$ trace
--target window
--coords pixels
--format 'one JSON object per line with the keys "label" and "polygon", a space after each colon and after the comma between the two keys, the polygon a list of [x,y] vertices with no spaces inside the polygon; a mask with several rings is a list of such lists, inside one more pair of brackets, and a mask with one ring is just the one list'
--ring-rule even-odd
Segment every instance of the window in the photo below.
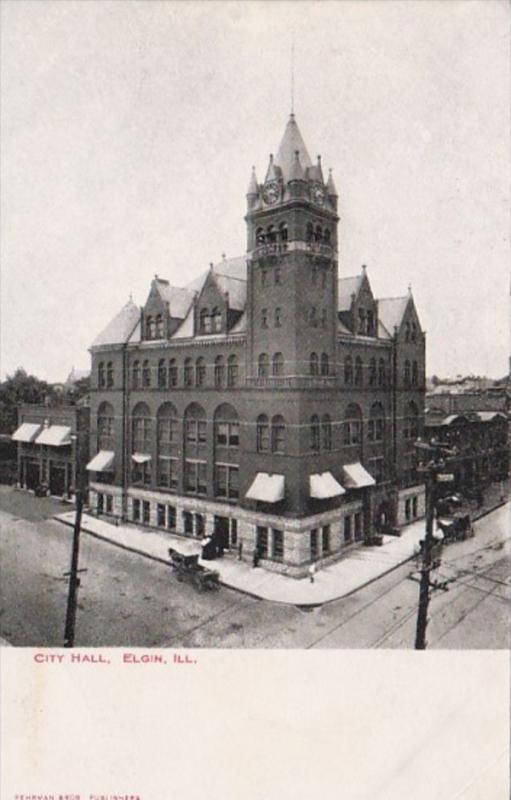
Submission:
{"label": "window", "polygon": [[323,555],[327,555],[330,551],[330,525],[326,525],[322,527],[322,551]]}
{"label": "window", "polygon": [[371,357],[369,364],[369,386],[376,387],[377,378],[377,374],[376,359]]}
{"label": "window", "polygon": [[263,268],[262,270],[261,268],[261,286],[262,288],[266,287],[267,283],[267,270]]}
{"label": "window", "polygon": [[347,407],[344,424],[344,445],[362,444],[362,414],[359,406],[355,404],[351,404]]}
{"label": "window", "polygon": [[261,526],[256,526],[256,547],[259,557],[263,558],[267,557],[268,553],[268,528]]}
{"label": "window", "polygon": [[360,540],[363,536],[363,516],[361,512],[357,512],[354,517],[355,525],[355,539]]}
{"label": "window", "polygon": [[225,379],[225,369],[224,360],[221,355],[215,358],[214,373],[215,387],[219,388],[223,387]]}
{"label": "window", "polygon": [[195,535],[202,538],[205,533],[205,519],[204,515],[200,514],[195,514]]}
{"label": "window", "polygon": [[112,388],[114,385],[114,377],[113,366],[112,362],[108,362],[107,364],[106,371],[106,384],[107,388]]}
{"label": "window", "polygon": [[167,508],[167,527],[172,530],[175,530],[176,526],[176,507],[169,505]]}
{"label": "window", "polygon": [[177,387],[177,376],[178,378],[176,359],[170,359],[169,362],[168,375],[169,387]]}
{"label": "window", "polygon": [[231,499],[237,499],[239,496],[239,469],[238,465],[216,464],[216,496]]}
{"label": "window", "polygon": [[319,374],[319,363],[318,354],[314,352],[310,354],[310,374],[315,376]]}
{"label": "window", "polygon": [[322,353],[321,358],[321,375],[324,376],[328,376],[329,374],[329,358],[327,354],[326,353]]}
{"label": "window", "polygon": [[148,501],[143,501],[142,504],[142,519],[143,523],[148,524],[150,523],[150,502]]}
{"label": "window", "polygon": [[157,443],[158,465],[158,485],[163,487],[175,489],[178,483],[177,473],[178,463],[177,459],[178,435],[178,427],[177,412],[174,406],[170,403],[166,403],[158,409],[157,424]]}
{"label": "window", "polygon": [[327,310],[327,309],[323,308],[321,314],[321,326],[326,329],[328,317]]}
{"label": "window", "polygon": [[235,519],[231,519],[230,529],[231,539],[231,545],[236,547],[238,539],[238,535],[237,520]]}
{"label": "window", "polygon": [[193,514],[187,511],[183,511],[183,522],[184,530],[185,534],[193,535]]}
{"label": "window", "polygon": [[408,498],[405,501],[405,517],[406,521],[410,521],[411,517],[411,500],[412,499]]}
{"label": "window", "polygon": [[284,369],[284,362],[283,353],[278,352],[273,355],[272,362],[272,372],[273,376],[279,376],[283,375]]}
{"label": "window", "polygon": [[418,384],[418,366],[417,361],[413,360],[412,365],[411,384],[416,387]]}
{"label": "window", "polygon": [[229,387],[233,387],[237,385],[238,381],[238,363],[237,358],[234,354],[228,357],[227,368],[227,382]]}
{"label": "window", "polygon": [[166,506],[158,503],[157,506],[157,523],[158,527],[165,527],[166,517]]}
{"label": "window", "polygon": [[281,223],[279,227],[279,238],[283,248],[285,250],[287,249],[288,235],[288,229],[286,223]]}
{"label": "window", "polygon": [[211,317],[212,325],[211,325],[213,332],[222,332],[222,314],[219,309],[215,307],[212,312]]}
{"label": "window", "polygon": [[152,448],[152,422],[149,407],[144,403],[139,403],[134,408],[132,416],[132,453],[150,453]]}
{"label": "window", "polygon": [[283,417],[279,415],[272,417],[272,452],[283,453],[285,450],[285,422]]}
{"label": "window", "polygon": [[281,327],[282,319],[281,310],[280,306],[275,308],[274,317],[274,323],[275,327]]}
{"label": "window", "polygon": [[322,242],[323,237],[323,233],[321,225],[317,225],[315,233],[315,239],[318,243]]}
{"label": "window", "polygon": [[133,499],[132,513],[134,522],[135,521],[140,521],[141,513],[141,504],[139,499]]}
{"label": "window", "polygon": [[217,447],[224,447],[235,448],[239,447],[239,423],[237,413],[233,407],[227,404],[222,404],[215,413],[215,443]]}
{"label": "window", "polygon": [[198,461],[187,461],[185,463],[185,491],[200,494],[206,494],[207,489],[206,476],[206,462]]}
{"label": "window", "polygon": [[319,451],[320,447],[320,428],[319,417],[316,415],[312,415],[310,423],[310,435],[311,439],[310,444],[312,451]]}
{"label": "window", "polygon": [[162,389],[166,388],[167,373],[166,368],[166,364],[164,359],[160,359],[158,363],[158,388]]}
{"label": "window", "polygon": [[97,436],[98,450],[110,450],[114,449],[114,410],[112,405],[108,403],[103,403],[98,407],[97,424]]}
{"label": "window", "polygon": [[362,360],[360,356],[357,356],[355,360],[354,382],[356,386],[362,386],[363,382],[363,371]]}
{"label": "window", "polygon": [[316,560],[318,556],[318,530],[313,528],[310,532],[310,560]]}
{"label": "window", "polygon": [[405,341],[407,341],[407,343],[410,339],[410,324],[408,321],[405,326]]}
{"label": "window", "polygon": [[350,542],[352,539],[352,521],[351,516],[346,516],[344,519],[344,538],[345,542]]}
{"label": "window", "polygon": [[264,378],[268,376],[269,372],[269,356],[265,353],[261,353],[258,358],[258,377]]}
{"label": "window", "polygon": [[207,308],[203,308],[200,312],[199,319],[199,324],[200,332],[205,334],[206,333],[210,333],[212,329],[212,319]]}
{"label": "window", "polygon": [[193,384],[193,373],[192,358],[186,358],[184,364],[184,383],[185,387],[191,387]]}
{"label": "window", "polygon": [[206,442],[206,423],[205,419],[195,419],[186,419],[185,425],[186,435],[186,443],[203,444]]}
{"label": "window", "polygon": [[380,403],[376,403],[371,406],[370,413],[370,418],[368,424],[368,440],[376,442],[384,440],[385,415],[383,407]]}
{"label": "window", "polygon": [[381,483],[385,479],[384,461],[384,457],[377,457],[369,460],[369,470],[376,483]]}
{"label": "window", "polygon": [[317,315],[317,311],[315,307],[314,306],[310,308],[309,317],[309,323],[311,327],[317,327],[318,323]]}
{"label": "window", "polygon": [[353,364],[351,356],[346,356],[344,364],[344,382],[349,385],[353,382]]}
{"label": "window", "polygon": [[105,495],[106,501],[106,513],[112,514],[113,510],[113,499],[112,495]]}
{"label": "window", "polygon": [[100,362],[98,366],[98,387],[100,388],[104,388],[105,386],[105,366],[103,362]]}
{"label": "window", "polygon": [[[274,281],[275,285],[281,285],[282,282],[281,269],[279,266],[276,266],[274,270]],[[286,242],[286,246],[285,246],[287,249],[287,239]],[[287,233],[287,228],[286,230],[286,235]]]}
{"label": "window", "polygon": [[158,460],[158,485],[165,488],[176,489],[178,485],[178,459],[169,457],[160,456]]}
{"label": "window", "polygon": [[406,359],[404,369],[404,382],[405,386],[409,386],[411,381],[411,368],[410,361]]}
{"label": "window", "polygon": [[358,311],[358,333],[361,334],[365,334],[366,332],[366,321],[365,310],[361,308]]}
{"label": "window", "polygon": [[267,308],[262,308],[261,311],[261,328],[267,328],[268,326],[268,312]]}
{"label": "window", "polygon": [[411,341],[415,342],[417,339],[417,325],[414,323],[412,323],[411,328]]}
{"label": "window", "polygon": [[154,338],[154,332],[155,328],[154,323],[152,316],[148,316],[146,319],[146,339],[150,339]]}
{"label": "window", "polygon": [[[415,495],[412,499],[412,514],[415,519],[418,515],[418,499]],[[108,507],[107,505],[107,509],[108,511]]]}
{"label": "window", "polygon": [[314,231],[312,223],[309,222],[306,227],[306,242],[310,244],[313,240],[314,236]]}
{"label": "window", "polygon": [[321,422],[322,438],[322,445],[324,450],[328,451],[332,449],[332,426],[331,421],[329,415],[324,415]]}
{"label": "window", "polygon": [[283,531],[276,529],[272,529],[272,558],[277,561],[282,561],[284,554],[284,542]]}
{"label": "window", "polygon": [[384,387],[386,383],[386,370],[385,363],[384,359],[379,359],[378,374],[378,384],[380,387]]}
{"label": "window", "polygon": [[205,363],[204,358],[201,357],[196,360],[195,379],[195,383],[197,387],[201,387],[205,384],[206,374],[206,367]]}
{"label": "window", "polygon": [[311,276],[311,282],[313,286],[317,286],[318,269],[319,269],[316,263],[312,265]]}
{"label": "window", "polygon": [[407,406],[405,410],[404,427],[403,431],[405,439],[417,439],[419,435],[419,414],[417,405],[411,401]]}
{"label": "window", "polygon": [[367,310],[366,321],[366,327],[367,335],[371,337],[374,333],[374,315],[372,310]]}
{"label": "window", "polygon": [[259,246],[263,244],[264,244],[264,235],[263,228],[260,227],[256,229],[255,237],[256,245]]}
{"label": "window", "polygon": [[163,319],[161,314],[158,314],[156,318],[156,338],[160,339],[165,337],[164,336]]}
{"label": "window", "polygon": [[142,372],[142,383],[144,388],[150,387],[151,383],[151,370],[149,361],[145,360],[143,363]]}
{"label": "window", "polygon": [[269,420],[266,415],[260,415],[257,419],[257,452],[265,452],[269,450],[270,440],[270,431]]}

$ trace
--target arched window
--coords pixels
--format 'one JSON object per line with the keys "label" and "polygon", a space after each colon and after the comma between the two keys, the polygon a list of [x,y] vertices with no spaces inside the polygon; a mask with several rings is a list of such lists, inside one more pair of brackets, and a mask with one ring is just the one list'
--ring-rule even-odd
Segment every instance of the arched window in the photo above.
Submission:
{"label": "arched window", "polygon": [[379,360],[378,373],[378,385],[382,387],[386,385],[386,371],[385,360],[380,358]]}
{"label": "arched window", "polygon": [[411,368],[410,361],[406,359],[404,367],[404,382],[405,386],[409,386],[411,381]]}
{"label": "arched window", "polygon": [[274,225],[269,225],[267,229],[266,236],[266,241],[269,243],[275,243],[275,242],[277,238],[277,234]]}
{"label": "arched window", "polygon": [[268,416],[263,414],[257,418],[257,452],[268,452],[270,445],[270,428]]}
{"label": "arched window", "polygon": [[313,240],[314,236],[314,229],[312,223],[309,222],[306,227],[306,242],[310,244]]}
{"label": "arched window", "polygon": [[146,339],[152,339],[154,336],[154,324],[153,317],[149,315],[146,319]]}
{"label": "arched window", "polygon": [[331,420],[329,415],[323,415],[321,422],[322,440],[322,445],[324,450],[328,451],[332,449],[332,429]]}
{"label": "arched window", "polygon": [[312,415],[310,422],[310,444],[311,450],[315,451],[319,451],[320,447],[320,423],[318,415]]}
{"label": "arched window", "polygon": [[114,377],[113,364],[111,361],[107,363],[106,370],[106,384],[107,388],[112,388],[114,385]]}
{"label": "arched window", "polygon": [[225,379],[225,367],[224,360],[223,356],[220,355],[215,358],[214,373],[215,387],[219,388],[223,387]]}
{"label": "arched window", "polygon": [[200,320],[200,333],[211,333],[211,327],[212,319],[207,308],[201,309],[199,318]]}
{"label": "arched window", "polygon": [[355,360],[354,382],[356,386],[362,386],[363,382],[363,366],[361,357],[357,356]]}
{"label": "arched window", "polygon": [[179,448],[178,435],[178,423],[177,412],[174,406],[170,403],[165,403],[158,409],[157,418],[157,479],[158,485],[168,488],[177,488],[178,482],[178,452]]}
{"label": "arched window", "polygon": [[177,385],[178,376],[176,359],[169,359],[168,375],[169,387],[176,387]]}
{"label": "arched window", "polygon": [[281,319],[282,321],[281,312],[281,308],[276,306],[274,316],[274,321],[275,327],[281,327]]}
{"label": "arched window", "polygon": [[268,312],[267,308],[262,308],[261,311],[261,327],[263,328],[267,328],[268,326]]}
{"label": "arched window", "polygon": [[370,336],[374,335],[374,316],[373,312],[370,308],[368,311],[367,309],[366,322],[366,331],[368,336]]}
{"label": "arched window", "polygon": [[278,352],[273,355],[272,362],[272,376],[279,376],[283,375],[284,371],[284,358],[282,352]]}
{"label": "arched window", "polygon": [[160,359],[158,363],[158,372],[157,376],[158,382],[158,388],[162,389],[166,388],[167,376],[166,363],[164,359]]}
{"label": "arched window", "polygon": [[227,382],[229,387],[233,387],[237,385],[238,381],[238,358],[234,355],[229,355],[227,363]]}
{"label": "arched window", "polygon": [[193,384],[193,368],[192,359],[189,357],[184,360],[184,383],[185,387],[191,387]]}
{"label": "arched window", "polygon": [[161,314],[156,315],[156,338],[160,339],[164,338],[163,319]]}
{"label": "arched window", "polygon": [[114,450],[114,411],[113,407],[110,403],[104,402],[99,405],[97,416],[97,446],[98,450]]}
{"label": "arched window", "polygon": [[197,494],[207,494],[207,467],[206,456],[207,434],[207,423],[205,410],[202,406],[194,402],[189,405],[185,411],[184,418],[184,485],[185,491]]}
{"label": "arched window", "polygon": [[321,314],[321,326],[326,329],[328,317],[327,309],[323,307]]}
{"label": "arched window", "polygon": [[[138,403],[133,410],[132,415],[132,453],[139,455],[150,456],[152,452],[152,421],[149,407],[144,403]],[[151,474],[150,471],[150,458],[141,462],[134,460],[134,473],[133,478],[135,482],[150,483]]]}
{"label": "arched window", "polygon": [[412,323],[411,328],[411,341],[415,342],[417,339],[417,327],[416,323]]}
{"label": "arched window", "polygon": [[366,320],[365,309],[361,308],[359,308],[358,313],[358,320],[359,318],[358,327],[358,333],[361,334],[365,334],[366,332]]}
{"label": "arched window", "polygon": [[98,365],[98,387],[100,388],[104,388],[105,386],[105,367],[104,362],[100,362]]}
{"label": "arched window", "polygon": [[[282,282],[281,277],[281,267],[277,265],[274,268],[274,281],[275,285],[281,285]],[[286,247],[287,249],[287,244]]]}
{"label": "arched window", "polygon": [[195,371],[195,384],[197,387],[201,387],[205,384],[206,376],[206,367],[204,358],[200,357],[196,360]]}
{"label": "arched window", "polygon": [[268,377],[269,371],[269,358],[267,353],[261,353],[258,358],[258,377],[264,378]]}
{"label": "arched window", "polygon": [[384,409],[381,403],[375,403],[371,406],[370,413],[370,418],[368,424],[368,439],[371,441],[384,441],[385,416]]}
{"label": "arched window", "polygon": [[329,374],[329,359],[328,354],[322,352],[321,357],[321,375],[324,376],[328,376]]}
{"label": "arched window", "polygon": [[285,422],[283,416],[277,415],[272,418],[271,427],[271,437],[272,451],[278,453],[285,453]]}
{"label": "arched window", "polygon": [[361,444],[363,431],[362,426],[362,413],[360,407],[355,404],[350,404],[346,410],[344,425],[344,444],[347,445]]}
{"label": "arched window", "polygon": [[222,315],[221,310],[215,307],[212,311],[211,315],[211,319],[212,327],[213,332],[222,332]]}
{"label": "arched window", "polygon": [[234,408],[229,404],[224,403],[217,408],[214,415],[215,431],[215,443],[216,447],[239,448],[239,419],[238,414]]}
{"label": "arched window", "polygon": [[321,243],[323,239],[323,234],[322,227],[319,225],[316,226],[315,235],[315,241],[319,243]]}
{"label": "arched window", "polygon": [[317,327],[318,324],[317,311],[316,307],[312,306],[310,310],[309,319],[309,324],[313,327]]}
{"label": "arched window", "polygon": [[288,249],[287,248],[288,236],[288,229],[287,224],[284,222],[279,225],[279,236],[280,242],[284,250]]}
{"label": "arched window", "polygon": [[418,366],[417,361],[414,360],[412,363],[412,369],[411,380],[412,386],[417,386],[418,384]]}
{"label": "arched window", "polygon": [[256,246],[260,246],[264,244],[264,232],[262,227],[258,227],[256,230],[255,236]]}
{"label": "arched window", "polygon": [[405,326],[405,341],[409,341],[410,339],[410,324],[408,321]]}
{"label": "arched window", "polygon": [[137,389],[140,385],[140,363],[138,360],[134,360],[132,367],[132,387]]}
{"label": "arched window", "polygon": [[353,366],[352,357],[348,355],[345,359],[344,366],[344,382],[348,385],[352,384],[353,380]]}
{"label": "arched window", "polygon": [[419,437],[419,413],[417,405],[413,402],[409,402],[405,409],[404,430],[404,438],[415,440]]}
{"label": "arched window", "polygon": [[310,356],[310,374],[316,377],[319,373],[319,359],[317,353],[313,352]]}
{"label": "arched window", "polygon": [[377,374],[376,359],[371,357],[369,364],[369,381],[368,379],[369,386],[376,386],[377,380]]}
{"label": "arched window", "polygon": [[237,411],[228,404],[222,404],[216,411],[214,416],[215,434],[215,496],[231,499],[236,499],[239,495],[239,421]]}
{"label": "arched window", "polygon": [[185,454],[188,455],[196,453],[196,447],[205,444],[207,431],[206,426],[206,414],[204,409],[200,404],[193,402],[187,408],[184,416],[185,428],[184,432],[185,436]]}
{"label": "arched window", "polygon": [[144,360],[142,368],[142,384],[144,388],[150,387],[151,383],[151,369],[149,360]]}

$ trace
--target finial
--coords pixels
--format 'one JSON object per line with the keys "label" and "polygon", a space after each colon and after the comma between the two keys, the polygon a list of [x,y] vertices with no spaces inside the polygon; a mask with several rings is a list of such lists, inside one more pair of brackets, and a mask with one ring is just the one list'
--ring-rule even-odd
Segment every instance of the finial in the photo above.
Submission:
{"label": "finial", "polygon": [[154,279],[157,280],[158,280],[158,274],[155,273],[154,275]]}
{"label": "finial", "polygon": [[213,270],[214,266],[213,262],[210,262],[209,265],[210,270]]}
{"label": "finial", "polygon": [[133,295],[131,291],[130,290],[129,297],[129,302],[133,302]]}
{"label": "finial", "polygon": [[270,163],[273,163],[274,156],[273,153],[270,153],[269,157]]}
{"label": "finial", "polygon": [[365,275],[367,268],[367,267],[364,263],[362,266],[362,271]]}
{"label": "finial", "polygon": [[408,285],[408,293],[411,297],[412,291],[412,287],[411,283],[409,284]]}
{"label": "finial", "polygon": [[318,154],[317,156],[318,166],[321,166],[321,155]]}
{"label": "finial", "polygon": [[224,251],[221,255],[223,261],[227,260],[226,259],[226,255]]}

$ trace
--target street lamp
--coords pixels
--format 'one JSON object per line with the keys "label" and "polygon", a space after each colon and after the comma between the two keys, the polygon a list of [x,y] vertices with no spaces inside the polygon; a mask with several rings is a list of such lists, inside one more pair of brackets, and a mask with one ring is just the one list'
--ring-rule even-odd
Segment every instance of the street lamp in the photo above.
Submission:
{"label": "street lamp", "polygon": [[[78,575],[78,569],[80,534],[81,520],[83,504],[83,494],[81,486],[75,485],[75,502],[76,508],[73,535],[71,562],[69,577],[69,584],[64,639],[64,647],[74,647],[74,640],[78,589],[80,582]],[[77,440],[77,436],[73,434],[72,438],[74,445]]]}

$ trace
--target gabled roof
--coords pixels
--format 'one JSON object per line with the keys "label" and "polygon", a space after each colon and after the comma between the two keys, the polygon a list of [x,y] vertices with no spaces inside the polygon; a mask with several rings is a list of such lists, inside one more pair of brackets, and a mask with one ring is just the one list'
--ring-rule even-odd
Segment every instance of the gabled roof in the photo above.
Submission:
{"label": "gabled roof", "polygon": [[136,340],[136,331],[140,324],[140,313],[139,309],[130,298],[128,302],[96,338],[92,343],[92,347],[104,345],[122,344],[130,340]]}
{"label": "gabled roof", "polygon": [[403,319],[410,297],[409,295],[395,298],[384,298],[378,299],[378,314],[379,318],[388,332],[393,335],[395,327],[399,328]]}
{"label": "gabled roof", "polygon": [[361,285],[363,277],[363,273],[355,276],[341,278],[338,282],[338,311],[348,311],[351,307],[353,294],[357,295]]}
{"label": "gabled roof", "polygon": [[285,131],[277,152],[274,163],[282,169],[283,177],[285,181],[287,181],[295,160],[295,154],[298,149],[302,168],[312,167],[312,162],[301,134],[295,119],[294,114],[291,114],[286,126]]}
{"label": "gabled roof", "polygon": [[180,319],[184,319],[193,300],[195,293],[192,289],[180,287],[171,286],[168,281],[156,277],[154,284],[162,300],[169,304],[169,313],[172,318]]}

